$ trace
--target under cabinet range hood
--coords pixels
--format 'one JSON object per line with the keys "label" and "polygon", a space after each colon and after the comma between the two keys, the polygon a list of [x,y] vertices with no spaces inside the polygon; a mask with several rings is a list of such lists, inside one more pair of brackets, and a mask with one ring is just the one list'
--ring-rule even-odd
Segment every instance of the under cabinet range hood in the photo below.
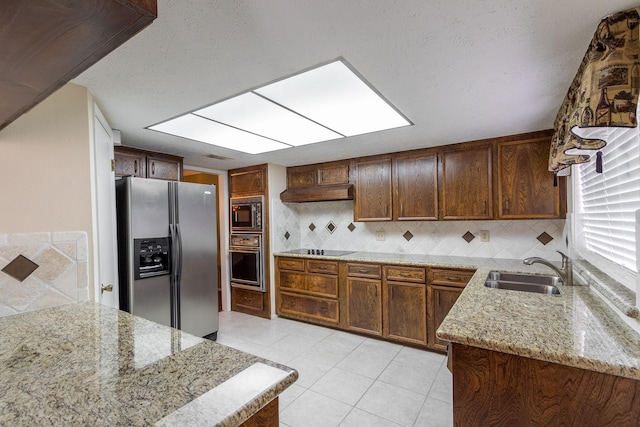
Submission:
{"label": "under cabinet range hood", "polygon": [[291,188],[284,191],[279,195],[282,202],[295,203],[309,202],[328,201],[353,200],[353,184],[339,184],[341,185],[317,186],[298,188]]}

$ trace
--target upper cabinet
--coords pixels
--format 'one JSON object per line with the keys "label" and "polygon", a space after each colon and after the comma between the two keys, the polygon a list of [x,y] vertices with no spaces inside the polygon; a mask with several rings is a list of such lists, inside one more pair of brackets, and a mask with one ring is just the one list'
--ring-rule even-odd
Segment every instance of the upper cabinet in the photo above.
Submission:
{"label": "upper cabinet", "polygon": [[2,96],[0,103],[0,130],[126,41],[157,18],[157,0],[95,0],[91,1],[3,0],[2,5],[2,30],[0,34],[0,43],[2,47],[0,89]]}
{"label": "upper cabinet", "polygon": [[392,161],[390,157],[376,160],[361,161],[357,163],[356,178],[356,185],[354,215],[356,221],[383,221],[392,219]]}
{"label": "upper cabinet", "polygon": [[394,157],[393,181],[394,191],[393,216],[394,220],[438,220],[438,182],[437,153],[433,151],[420,154],[398,155]]}
{"label": "upper cabinet", "polygon": [[441,219],[450,220],[473,220],[492,219],[493,215],[492,192],[492,144],[486,143],[477,146],[455,146],[451,149],[445,149],[442,155],[441,178],[442,186],[440,195],[442,207]]}
{"label": "upper cabinet", "polygon": [[540,137],[527,140],[499,142],[497,146],[498,170],[498,219],[544,218],[561,218],[564,214],[563,206],[565,185],[554,186],[553,174],[547,171],[550,137]]}
{"label": "upper cabinet", "polygon": [[349,200],[353,199],[353,187],[350,176],[351,170],[350,160],[292,167],[287,168],[287,189],[281,193],[280,197],[283,202],[307,202],[320,201]]}
{"label": "upper cabinet", "polygon": [[115,177],[127,176],[178,181],[182,181],[183,162],[181,157],[164,154],[145,151],[127,147],[118,146],[114,148],[115,165]]}
{"label": "upper cabinet", "polygon": [[267,176],[267,170],[266,165],[259,165],[255,166],[231,170],[228,172],[229,176],[229,187],[230,197],[234,197],[257,196],[266,194]]}

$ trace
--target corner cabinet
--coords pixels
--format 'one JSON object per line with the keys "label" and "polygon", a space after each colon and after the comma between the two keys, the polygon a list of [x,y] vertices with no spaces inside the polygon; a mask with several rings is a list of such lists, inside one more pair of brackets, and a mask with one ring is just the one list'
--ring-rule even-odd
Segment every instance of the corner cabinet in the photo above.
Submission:
{"label": "corner cabinet", "polygon": [[356,185],[354,211],[355,221],[390,221],[392,217],[392,162],[391,158],[369,161],[362,161],[357,163],[356,168]]}
{"label": "corner cabinet", "polygon": [[540,137],[534,139],[499,142],[497,146],[498,172],[498,219],[560,218],[564,217],[565,193],[564,177],[560,177],[559,185],[554,187],[554,175],[547,170],[549,153],[550,137]]}
{"label": "corner cabinet", "polygon": [[440,218],[446,220],[489,220],[493,218],[492,163],[492,143],[484,143],[479,145],[463,145],[450,150],[446,149],[442,152],[441,164],[441,202],[442,210]]}

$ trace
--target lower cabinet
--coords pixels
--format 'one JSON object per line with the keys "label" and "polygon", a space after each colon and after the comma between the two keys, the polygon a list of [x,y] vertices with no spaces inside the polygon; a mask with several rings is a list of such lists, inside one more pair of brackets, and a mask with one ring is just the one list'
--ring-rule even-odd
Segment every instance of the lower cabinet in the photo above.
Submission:
{"label": "lower cabinet", "polygon": [[262,292],[253,291],[245,289],[232,287],[231,298],[233,310],[249,314],[257,315],[261,316],[265,309],[264,302],[264,297]]}
{"label": "lower cabinet", "polygon": [[340,316],[338,280],[338,263],[334,261],[329,261],[313,259],[289,258],[276,257],[277,314],[296,319],[308,321],[328,326],[337,326],[340,321]]}
{"label": "lower cabinet", "polygon": [[419,267],[365,263],[341,262],[317,259],[276,257],[277,314],[281,316],[384,338],[393,341],[446,352],[447,343],[436,338],[435,332],[473,274],[474,270],[430,269]]}
{"label": "lower cabinet", "polygon": [[346,318],[346,329],[357,332],[361,332],[374,335],[381,336],[383,331],[382,317],[382,292],[381,269],[380,265],[356,264],[349,263],[347,267],[346,290],[347,309]]}
{"label": "lower cabinet", "polygon": [[429,341],[432,348],[439,350],[446,351],[448,342],[440,339],[436,337],[436,331],[462,292],[464,288],[475,272],[471,270],[441,269],[432,269],[429,274],[429,279],[430,285],[428,289],[429,313],[429,323],[431,327],[429,331]]}

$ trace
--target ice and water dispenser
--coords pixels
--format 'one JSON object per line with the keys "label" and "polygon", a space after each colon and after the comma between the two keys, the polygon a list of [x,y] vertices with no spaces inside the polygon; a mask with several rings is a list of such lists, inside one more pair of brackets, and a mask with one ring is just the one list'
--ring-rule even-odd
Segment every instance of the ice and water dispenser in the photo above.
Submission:
{"label": "ice and water dispenser", "polygon": [[134,239],[134,274],[135,280],[143,279],[145,278],[170,274],[170,241],[167,236],[162,238],[156,238]]}

